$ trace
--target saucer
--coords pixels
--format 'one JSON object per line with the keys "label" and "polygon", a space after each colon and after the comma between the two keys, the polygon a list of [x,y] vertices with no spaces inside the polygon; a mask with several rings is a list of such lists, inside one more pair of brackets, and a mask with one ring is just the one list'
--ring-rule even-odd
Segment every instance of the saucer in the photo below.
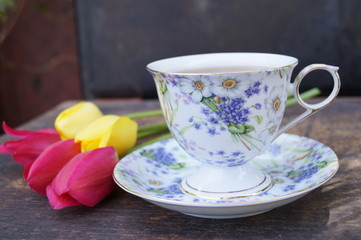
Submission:
{"label": "saucer", "polygon": [[202,164],[188,155],[177,143],[173,138],[154,143],[129,154],[119,161],[114,170],[113,177],[115,181],[121,188],[154,204],[162,207],[189,215],[206,218],[233,218],[250,216],[266,212],[289,203],[298,199],[330,180],[337,170],[339,165],[338,158],[331,148],[312,139],[290,134],[281,134],[263,154],[246,164],[267,173],[272,177],[272,186],[266,191],[259,194],[241,198],[225,199],[211,199],[198,197],[184,192],[181,187],[181,181],[195,171]]}

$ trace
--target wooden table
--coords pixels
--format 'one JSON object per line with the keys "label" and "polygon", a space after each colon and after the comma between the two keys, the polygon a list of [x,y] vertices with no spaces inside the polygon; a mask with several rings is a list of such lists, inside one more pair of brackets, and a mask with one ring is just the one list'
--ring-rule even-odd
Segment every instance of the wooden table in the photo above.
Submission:
{"label": "wooden table", "polygon": [[[342,239],[361,239],[361,102],[361,98],[338,98],[334,103],[314,116],[295,127],[288,132],[309,137],[319,141],[329,146],[338,154],[340,161],[340,169],[331,181],[295,202],[260,215],[245,218],[222,220],[205,219],[192,217],[158,207],[118,189],[97,206],[93,208],[83,207],[73,207],[60,210],[51,209],[45,197],[36,193],[29,188],[22,177],[22,166],[12,161],[11,157],[6,155],[0,155],[0,239]],[[96,102],[106,114],[119,114],[141,110],[149,110],[159,108],[158,101],[120,100],[97,100]],[[63,109],[75,102],[65,102],[52,110],[25,124],[21,128],[34,130],[46,127],[51,127],[56,115]],[[285,120],[289,120],[301,110],[296,107],[289,107],[286,112]],[[161,118],[151,118],[144,121],[161,121]],[[0,142],[3,142],[11,138],[2,136]]]}

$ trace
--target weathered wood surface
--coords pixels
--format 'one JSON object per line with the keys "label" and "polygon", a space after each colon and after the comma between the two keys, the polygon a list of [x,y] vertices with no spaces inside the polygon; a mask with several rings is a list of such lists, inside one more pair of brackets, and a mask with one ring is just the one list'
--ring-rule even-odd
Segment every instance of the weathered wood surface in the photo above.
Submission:
{"label": "weathered wood surface", "polygon": [[[322,142],[334,149],[340,160],[340,169],[331,181],[295,202],[260,215],[246,218],[223,220],[202,219],[188,216],[158,207],[118,189],[105,200],[93,208],[81,207],[74,207],[61,210],[52,210],[48,204],[47,199],[28,188],[22,177],[22,166],[17,164],[7,155],[0,155],[0,239],[342,239],[360,239],[361,229],[361,98],[339,98],[327,108],[292,129],[291,133],[306,136]],[[105,113],[119,114],[141,110],[158,108],[158,102],[133,100],[122,101],[112,100],[100,100],[96,102]],[[50,127],[57,113],[73,102],[67,102],[22,126],[22,128],[35,129]],[[285,120],[290,120],[300,109],[292,107],[287,110]],[[10,138],[2,136],[0,140],[1,143]],[[146,121],[161,121],[160,117]]]}

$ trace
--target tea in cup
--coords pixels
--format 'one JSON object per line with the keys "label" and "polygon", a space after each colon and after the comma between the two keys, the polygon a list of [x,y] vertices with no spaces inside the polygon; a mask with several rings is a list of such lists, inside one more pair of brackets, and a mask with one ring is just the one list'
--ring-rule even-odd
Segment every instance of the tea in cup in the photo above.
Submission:
{"label": "tea in cup", "polygon": [[[303,69],[292,84],[291,79],[292,71],[298,62],[296,58],[284,55],[260,53],[212,53],[177,57],[160,60],[150,63],[147,68],[154,78],[162,110],[170,131],[180,146],[193,158],[203,163],[197,171],[188,177],[182,180],[181,186],[184,191],[199,197],[221,199],[244,197],[261,193],[270,188],[273,183],[271,176],[266,173],[249,167],[246,163],[264,152],[274,139],[288,129],[329,104],[337,96],[340,86],[340,80],[337,73],[338,67],[321,64],[312,64]],[[299,86],[304,76],[314,70],[326,70],[332,75],[334,84],[331,94],[323,101],[317,104],[308,104],[301,99],[299,93]],[[287,97],[292,90],[298,102],[307,110],[285,126],[280,127],[286,105]]]}

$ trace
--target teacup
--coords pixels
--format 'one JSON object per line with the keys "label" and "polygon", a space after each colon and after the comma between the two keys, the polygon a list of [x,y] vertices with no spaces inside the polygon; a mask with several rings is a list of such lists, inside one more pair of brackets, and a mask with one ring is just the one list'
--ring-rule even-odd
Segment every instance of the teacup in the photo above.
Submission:
{"label": "teacup", "polygon": [[[177,57],[160,60],[150,63],[147,67],[155,81],[162,110],[170,131],[178,143],[189,155],[203,163],[197,171],[182,181],[182,188],[185,192],[201,197],[222,199],[242,197],[261,193],[272,187],[273,179],[266,173],[255,170],[245,164],[266,150],[270,143],[282,133],[327,105],[337,96],[340,86],[340,80],[337,72],[338,67],[321,64],[312,64],[303,69],[296,78],[294,84],[290,82],[292,71],[298,62],[296,58],[284,55],[260,53],[212,53]],[[300,98],[299,87],[304,76],[311,71],[319,69],[328,71],[332,75],[334,84],[331,94],[322,102],[315,104],[307,104]],[[284,126],[280,128],[286,105],[288,94],[292,91],[300,106],[304,107],[306,111]]]}

